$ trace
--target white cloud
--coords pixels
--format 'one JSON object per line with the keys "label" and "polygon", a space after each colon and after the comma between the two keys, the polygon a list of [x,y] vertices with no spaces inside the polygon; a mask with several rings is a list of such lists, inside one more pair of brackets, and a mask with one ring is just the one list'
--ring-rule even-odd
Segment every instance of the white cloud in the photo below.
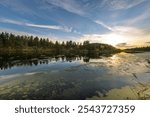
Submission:
{"label": "white cloud", "polygon": [[49,29],[62,30],[62,27],[53,25],[40,25],[34,24],[26,23],[23,25],[27,26],[41,28],[45,28]]}
{"label": "white cloud", "polygon": [[104,0],[102,4],[103,5],[105,5],[109,7],[109,9],[114,10],[128,9],[136,6],[144,2],[145,1],[147,0]]}
{"label": "white cloud", "polygon": [[0,18],[0,22],[5,23],[15,24],[19,25],[23,25],[23,23],[18,21],[13,20],[4,18]]}
{"label": "white cloud", "polygon": [[94,22],[104,27],[105,28],[106,28],[112,32],[115,33],[117,32],[119,34],[126,34],[124,33],[129,34],[132,32],[132,34],[141,34],[141,30],[140,32],[138,28],[136,28],[129,26],[110,26],[99,20],[97,20]]}
{"label": "white cloud", "polygon": [[55,30],[61,30],[67,32],[72,32],[72,27],[68,28],[70,27],[63,26],[51,25],[42,25],[30,23],[23,22],[15,20],[8,19],[4,18],[0,18],[0,22],[5,23],[16,24],[17,25],[26,26],[39,28],[43,28]]}
{"label": "white cloud", "polygon": [[85,35],[80,39],[83,40],[88,40],[92,42],[94,38],[94,42],[99,42],[106,43],[114,45],[117,45],[119,43],[126,43],[124,42],[130,43],[126,46],[131,47],[133,45],[139,45],[144,44],[145,41],[149,41],[150,39],[149,28],[147,27],[146,29],[146,27],[142,29],[143,28],[138,28],[134,26],[135,23],[135,25],[146,19],[150,18],[149,13],[149,8],[146,8],[146,11],[134,18],[122,21],[122,23],[119,23],[114,26],[110,26],[106,24],[103,21],[99,20],[93,21],[96,23],[108,29],[110,32],[104,34],[98,35]]}
{"label": "white cloud", "polygon": [[42,0],[45,2],[53,5],[61,8],[69,12],[74,13],[79,15],[83,15],[86,13],[82,10],[82,6],[79,5],[81,4],[78,4],[76,0]]}
{"label": "white cloud", "polygon": [[113,30],[112,27],[111,27],[107,25],[103,22],[99,20],[95,20],[97,21],[93,21],[98,24],[99,24],[105,28],[107,28],[107,29],[112,31]]}
{"label": "white cloud", "polygon": [[145,10],[147,11],[143,11],[140,15],[136,16],[133,18],[132,18],[122,21],[123,24],[127,25],[138,24],[138,23],[147,19],[150,18],[149,11],[150,13],[150,9],[149,8]]}

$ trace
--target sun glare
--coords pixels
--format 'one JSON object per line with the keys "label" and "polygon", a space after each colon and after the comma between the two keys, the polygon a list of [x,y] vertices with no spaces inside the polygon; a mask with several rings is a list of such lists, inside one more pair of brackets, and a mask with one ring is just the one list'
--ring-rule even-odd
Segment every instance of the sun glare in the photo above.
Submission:
{"label": "sun glare", "polygon": [[110,44],[114,46],[118,44],[118,43],[122,43],[126,40],[125,39],[123,36],[116,34],[110,34],[106,36],[104,42]]}

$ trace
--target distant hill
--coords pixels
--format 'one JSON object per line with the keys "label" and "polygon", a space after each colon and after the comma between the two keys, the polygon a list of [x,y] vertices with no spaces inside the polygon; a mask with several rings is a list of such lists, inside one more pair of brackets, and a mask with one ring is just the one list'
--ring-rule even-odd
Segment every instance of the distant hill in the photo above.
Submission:
{"label": "distant hill", "polygon": [[110,54],[120,52],[121,50],[114,47],[108,44],[98,43],[90,43],[84,44],[83,42],[83,49],[81,49],[85,52],[83,53],[90,56],[98,56],[104,54],[102,55],[106,54],[104,55],[108,54],[106,55]]}
{"label": "distant hill", "polygon": [[90,43],[86,45],[82,45],[85,46],[86,49],[89,50],[93,50],[106,51],[106,50],[109,51],[107,50],[111,51],[112,49],[112,51],[116,50],[114,51],[118,50],[120,50],[116,48],[111,45],[102,43]]}
{"label": "distant hill", "polygon": [[142,52],[150,52],[150,46],[146,46],[148,47],[139,47],[135,48],[125,49],[124,51],[129,53],[133,53],[137,52],[135,53]]}

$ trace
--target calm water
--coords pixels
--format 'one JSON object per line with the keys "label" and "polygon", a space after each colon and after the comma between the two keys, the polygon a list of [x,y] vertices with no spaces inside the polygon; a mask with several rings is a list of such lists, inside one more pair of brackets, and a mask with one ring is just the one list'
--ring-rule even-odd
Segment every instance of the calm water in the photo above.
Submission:
{"label": "calm water", "polygon": [[59,57],[55,58],[49,57],[41,58],[25,59],[21,60],[17,59],[13,60],[5,61],[1,57],[0,68],[0,99],[150,99],[150,62],[150,53],[146,52],[144,53],[139,53],[133,54],[121,53],[117,54],[107,57],[102,56],[98,58],[92,59],[81,57],[68,58],[64,57]]}

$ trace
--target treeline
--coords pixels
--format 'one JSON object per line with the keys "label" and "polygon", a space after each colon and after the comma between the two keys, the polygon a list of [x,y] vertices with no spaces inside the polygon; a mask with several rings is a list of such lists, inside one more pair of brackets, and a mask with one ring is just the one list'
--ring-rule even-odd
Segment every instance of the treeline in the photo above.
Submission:
{"label": "treeline", "polygon": [[147,47],[139,47],[127,49],[124,50],[127,52],[150,52],[150,46],[145,46]]}
{"label": "treeline", "polygon": [[17,35],[15,35],[11,33],[2,32],[1,34],[0,32],[0,48],[20,48],[31,47],[46,48],[50,48],[52,49],[60,47],[68,49],[69,48],[81,47],[82,43],[77,43],[72,41],[68,41],[64,42],[64,41],[61,43],[57,41],[54,42],[48,39],[49,38],[44,39],[46,38],[40,38],[36,36],[37,37],[22,35],[23,36]]}
{"label": "treeline", "polygon": [[43,38],[40,38],[36,36],[37,37],[22,35],[23,36],[17,35],[15,35],[11,33],[2,32],[1,34],[0,32],[0,48],[8,48],[6,47],[14,48],[18,48],[33,47],[37,47],[41,48],[39,47],[46,48],[52,48],[56,45],[60,45],[59,44],[56,40],[55,44],[47,38],[48,39]]}
{"label": "treeline", "polygon": [[90,44],[89,40],[82,43],[71,41],[61,42],[61,43],[57,41],[54,42],[50,40],[47,38],[40,38],[36,36],[37,37],[22,35],[15,35],[11,33],[3,32],[1,33],[0,34],[0,54],[13,53],[31,53],[32,55],[33,51],[35,53],[41,53],[39,54],[45,53],[60,54],[69,55],[74,54],[72,55],[87,54],[93,54],[95,51],[97,54],[104,53],[109,53],[118,51],[119,50],[110,45],[106,44],[98,44],[100,43]]}

